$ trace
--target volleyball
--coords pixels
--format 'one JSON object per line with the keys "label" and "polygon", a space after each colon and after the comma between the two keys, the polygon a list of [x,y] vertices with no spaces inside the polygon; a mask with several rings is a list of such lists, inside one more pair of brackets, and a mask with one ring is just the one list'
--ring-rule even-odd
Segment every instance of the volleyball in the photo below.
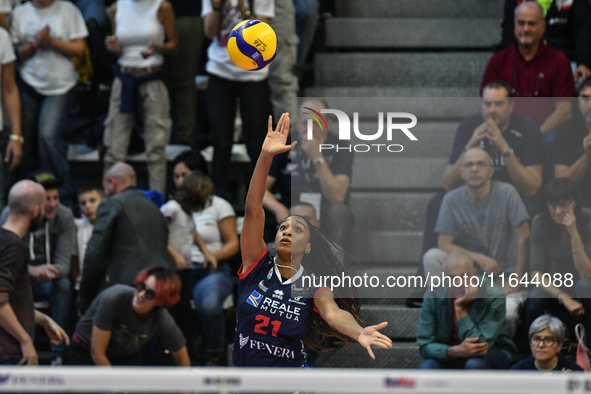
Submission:
{"label": "volleyball", "polygon": [[254,71],[263,69],[269,65],[274,59],[277,53],[277,38],[275,32],[268,24],[258,20],[247,20],[241,22],[234,27],[230,33],[227,46],[228,52],[230,57],[237,66],[248,71]]}

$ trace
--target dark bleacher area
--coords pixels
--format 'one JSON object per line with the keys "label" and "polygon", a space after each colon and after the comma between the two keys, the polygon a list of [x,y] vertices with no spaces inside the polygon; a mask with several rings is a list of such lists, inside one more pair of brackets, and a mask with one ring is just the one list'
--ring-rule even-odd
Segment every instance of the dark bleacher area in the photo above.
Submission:
{"label": "dark bleacher area", "polygon": [[[305,96],[326,97],[330,108],[338,108],[347,113],[360,112],[360,130],[377,131],[377,111],[397,111],[397,104],[408,103],[410,99],[370,99],[374,97],[411,97],[419,122],[412,131],[420,141],[404,144],[404,154],[385,155],[376,153],[356,154],[351,189],[351,204],[356,220],[353,254],[363,265],[368,275],[414,275],[420,260],[423,231],[427,204],[436,192],[443,189],[442,176],[449,157],[457,124],[463,117],[479,112],[478,100],[461,97],[478,97],[482,75],[494,48],[500,41],[503,4],[501,0],[484,1],[466,0],[442,3],[435,0],[374,0],[367,2],[340,0],[336,2],[336,15],[326,20],[325,35],[327,51],[315,56],[315,86],[306,89]],[[363,299],[361,317],[366,325],[388,321],[389,325],[383,332],[395,340],[392,349],[374,349],[376,360],[371,360],[360,346],[346,346],[320,356],[316,365],[322,367],[389,368],[416,368],[422,360],[415,341],[420,309],[408,309],[404,305],[409,289],[378,289],[384,298]],[[332,107],[330,97],[350,97],[350,108],[343,108],[343,100],[336,100],[340,106]],[[453,97],[446,100],[429,100],[428,97]],[[351,144],[364,142],[351,140]]]}

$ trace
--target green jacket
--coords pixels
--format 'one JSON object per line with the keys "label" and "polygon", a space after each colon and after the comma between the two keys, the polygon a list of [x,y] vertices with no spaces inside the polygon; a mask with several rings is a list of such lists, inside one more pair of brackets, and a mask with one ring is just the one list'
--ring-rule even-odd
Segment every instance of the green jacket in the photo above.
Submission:
{"label": "green jacket", "polygon": [[[478,292],[477,298],[473,302],[467,316],[457,321],[459,343],[470,337],[479,337],[481,342],[486,341],[489,345],[489,350],[500,350],[511,360],[517,349],[509,335],[506,326],[506,301],[504,292],[497,286],[491,287],[491,282],[485,277],[483,283]],[[451,361],[447,354],[447,348],[453,344],[453,307],[451,293],[449,287],[437,287],[433,291],[429,289],[425,295],[417,335],[417,340],[420,346],[420,352],[423,358],[441,361]]]}

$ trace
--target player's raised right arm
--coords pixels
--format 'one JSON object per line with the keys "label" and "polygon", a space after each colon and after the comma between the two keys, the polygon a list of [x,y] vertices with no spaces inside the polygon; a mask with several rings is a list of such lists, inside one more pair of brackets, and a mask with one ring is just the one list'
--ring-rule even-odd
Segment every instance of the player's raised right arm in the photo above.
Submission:
{"label": "player's raised right arm", "polygon": [[294,149],[296,142],[286,146],[286,142],[289,131],[290,121],[288,113],[283,113],[274,132],[272,128],[272,118],[269,116],[268,132],[264,142],[252,176],[246,200],[245,214],[242,233],[240,242],[242,254],[242,272],[247,271],[249,267],[253,264],[263,251],[265,247],[265,243],[263,239],[265,216],[262,203],[265,194],[267,177],[274,155]]}

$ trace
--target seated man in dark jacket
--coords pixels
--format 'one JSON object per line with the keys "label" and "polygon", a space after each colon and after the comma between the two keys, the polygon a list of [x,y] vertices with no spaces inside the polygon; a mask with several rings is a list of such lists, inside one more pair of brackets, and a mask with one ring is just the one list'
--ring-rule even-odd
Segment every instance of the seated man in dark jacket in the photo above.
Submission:
{"label": "seated man in dark jacket", "polygon": [[98,209],[93,235],[88,242],[78,299],[78,307],[81,312],[85,311],[98,293],[113,284],[133,285],[135,276],[143,269],[158,265],[168,266],[171,270],[175,268],[174,262],[167,249],[168,239],[168,228],[166,220],[156,205],[136,188],[136,174],[132,167],[125,163],[116,163],[105,175],[103,181],[106,196],[111,196],[102,202]]}

